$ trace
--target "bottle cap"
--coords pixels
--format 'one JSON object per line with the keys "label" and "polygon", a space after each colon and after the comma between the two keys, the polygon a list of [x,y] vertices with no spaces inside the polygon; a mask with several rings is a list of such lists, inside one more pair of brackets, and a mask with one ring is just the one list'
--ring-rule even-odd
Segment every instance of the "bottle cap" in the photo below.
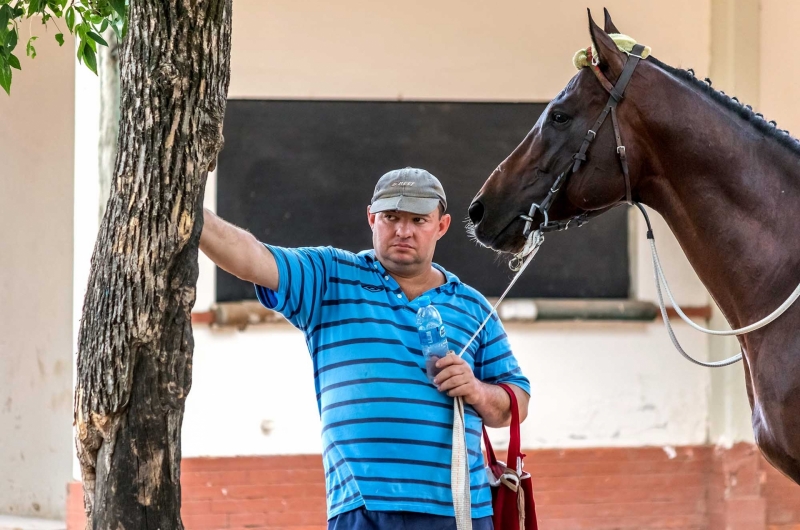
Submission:
{"label": "bottle cap", "polygon": [[430,297],[426,296],[419,296],[418,299],[417,298],[420,307],[424,307],[430,305]]}

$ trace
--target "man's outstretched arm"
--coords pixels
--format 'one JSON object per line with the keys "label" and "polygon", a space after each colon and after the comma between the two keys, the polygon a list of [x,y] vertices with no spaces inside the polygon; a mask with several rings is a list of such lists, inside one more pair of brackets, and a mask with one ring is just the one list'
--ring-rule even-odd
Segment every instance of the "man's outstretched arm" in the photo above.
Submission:
{"label": "man's outstretched arm", "polygon": [[222,219],[208,209],[204,209],[204,224],[200,239],[200,249],[219,267],[243,280],[257,284],[274,290],[278,289],[279,274],[275,259],[271,252],[250,233]]}

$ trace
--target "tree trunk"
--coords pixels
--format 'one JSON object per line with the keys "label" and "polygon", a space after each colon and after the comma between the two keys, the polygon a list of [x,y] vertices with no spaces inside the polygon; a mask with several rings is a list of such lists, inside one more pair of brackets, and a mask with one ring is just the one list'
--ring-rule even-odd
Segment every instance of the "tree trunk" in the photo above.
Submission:
{"label": "tree trunk", "polygon": [[121,120],[116,162],[110,197],[94,250],[79,335],[75,405],[76,442],[84,483],[84,496],[89,528],[121,530],[158,529],[183,529],[180,514],[180,435],[185,399],[190,389],[193,345],[190,314],[195,298],[199,234],[202,228],[202,200],[208,169],[212,169],[222,144],[221,132],[228,90],[232,0],[130,0],[129,27],[121,52]]}
{"label": "tree trunk", "polygon": [[99,46],[97,52],[98,72],[100,84],[100,114],[98,152],[99,186],[99,221],[102,221],[110,193],[111,184],[114,174],[119,127],[120,113],[120,97],[119,42],[114,31],[109,28],[101,35],[109,46]]}

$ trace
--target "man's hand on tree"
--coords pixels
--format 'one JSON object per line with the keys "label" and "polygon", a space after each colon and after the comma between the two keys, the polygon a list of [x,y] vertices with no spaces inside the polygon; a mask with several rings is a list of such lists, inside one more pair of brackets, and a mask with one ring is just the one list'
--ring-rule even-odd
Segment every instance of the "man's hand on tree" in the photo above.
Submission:
{"label": "man's hand on tree", "polygon": [[484,383],[477,379],[468,363],[461,357],[457,356],[452,351],[436,362],[436,368],[442,371],[434,379],[434,383],[440,392],[446,392],[449,397],[462,397],[467,404],[475,406],[484,399]]}

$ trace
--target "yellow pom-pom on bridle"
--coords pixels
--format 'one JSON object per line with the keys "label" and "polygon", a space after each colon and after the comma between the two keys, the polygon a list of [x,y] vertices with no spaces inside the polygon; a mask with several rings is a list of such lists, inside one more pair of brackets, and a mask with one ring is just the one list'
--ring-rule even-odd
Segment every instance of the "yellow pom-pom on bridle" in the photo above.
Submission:
{"label": "yellow pom-pom on bridle", "polygon": [[[608,35],[615,43],[620,50],[626,53],[630,53],[633,48],[637,43],[634,39],[624,34],[612,33]],[[573,57],[573,63],[577,70],[590,65],[591,46],[585,49],[578,50]],[[651,50],[649,46],[645,46],[645,48],[641,55],[642,59],[650,56]]]}

